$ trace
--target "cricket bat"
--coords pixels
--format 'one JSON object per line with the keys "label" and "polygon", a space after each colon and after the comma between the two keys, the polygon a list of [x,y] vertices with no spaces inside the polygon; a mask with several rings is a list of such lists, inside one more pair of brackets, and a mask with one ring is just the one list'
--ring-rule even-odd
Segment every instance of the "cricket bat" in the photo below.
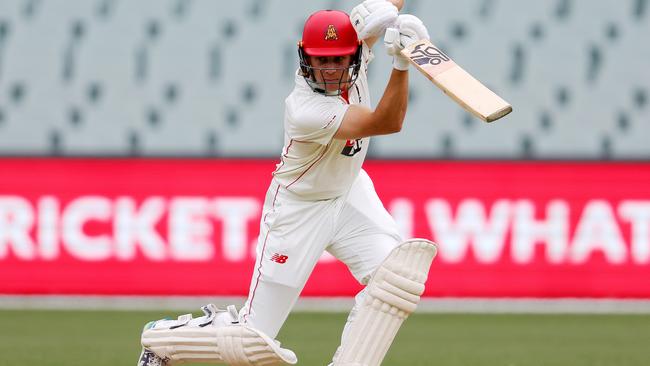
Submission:
{"label": "cricket bat", "polygon": [[408,58],[413,65],[445,93],[468,111],[486,122],[493,122],[507,115],[512,112],[512,106],[459,66],[448,56],[428,40],[426,39],[411,44],[400,52]]}

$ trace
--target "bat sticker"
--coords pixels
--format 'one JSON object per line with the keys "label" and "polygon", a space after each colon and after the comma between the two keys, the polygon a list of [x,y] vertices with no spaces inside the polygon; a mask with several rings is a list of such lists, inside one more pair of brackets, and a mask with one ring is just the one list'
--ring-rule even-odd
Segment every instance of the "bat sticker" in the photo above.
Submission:
{"label": "bat sticker", "polygon": [[419,44],[412,51],[410,56],[413,61],[420,66],[424,65],[429,64],[436,66],[443,62],[447,62],[451,60],[446,54],[437,48],[431,45]]}

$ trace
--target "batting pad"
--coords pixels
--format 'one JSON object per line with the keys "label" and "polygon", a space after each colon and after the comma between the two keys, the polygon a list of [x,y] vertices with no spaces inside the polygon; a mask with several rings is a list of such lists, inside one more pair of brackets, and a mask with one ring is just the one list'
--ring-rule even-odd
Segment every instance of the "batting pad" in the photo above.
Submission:
{"label": "batting pad", "polygon": [[233,366],[265,366],[291,364],[297,364],[297,358],[294,352],[280,347],[280,344],[260,331],[244,325],[236,324],[237,325],[217,326],[210,325],[202,326],[185,326],[156,329],[155,326],[144,331],[142,335],[142,345],[146,348],[167,361],[167,365],[188,362],[225,364]]}
{"label": "batting pad", "polygon": [[379,366],[384,358],[404,320],[415,310],[423,292],[429,269],[437,251],[435,244],[425,239],[412,239],[401,244],[393,250],[376,271],[368,284],[366,297],[358,312],[357,316],[336,355],[333,364],[337,366]]}

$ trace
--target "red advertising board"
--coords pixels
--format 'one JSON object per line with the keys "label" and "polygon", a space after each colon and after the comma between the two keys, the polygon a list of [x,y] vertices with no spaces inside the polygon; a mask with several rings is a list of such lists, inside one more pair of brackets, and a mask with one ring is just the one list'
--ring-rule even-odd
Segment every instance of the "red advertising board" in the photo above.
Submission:
{"label": "red advertising board", "polygon": [[[253,268],[254,253],[263,197],[276,162],[269,160],[77,159],[0,159],[0,294],[45,294],[246,295]],[[425,295],[464,297],[593,297],[650,298],[650,163],[580,163],[368,161],[365,166],[384,204],[396,219],[405,237],[429,237],[439,244],[439,253],[432,267]],[[345,267],[331,257],[324,256],[302,294],[309,296],[350,296],[360,289]]]}

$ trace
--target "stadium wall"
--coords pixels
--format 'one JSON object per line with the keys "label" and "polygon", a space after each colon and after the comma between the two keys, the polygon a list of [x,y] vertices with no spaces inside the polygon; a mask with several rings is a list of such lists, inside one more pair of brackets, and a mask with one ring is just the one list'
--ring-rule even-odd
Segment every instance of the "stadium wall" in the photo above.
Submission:
{"label": "stadium wall", "polygon": [[[263,198],[275,160],[85,159],[4,159],[0,160],[0,294],[11,295],[246,296],[254,261],[254,250]],[[650,299],[650,163],[635,163],[371,161],[365,165],[383,202],[397,221],[405,237],[428,237],[439,243],[440,252],[431,270],[426,298],[595,298]],[[344,266],[325,254],[303,292],[306,297],[353,296],[360,288]]]}

